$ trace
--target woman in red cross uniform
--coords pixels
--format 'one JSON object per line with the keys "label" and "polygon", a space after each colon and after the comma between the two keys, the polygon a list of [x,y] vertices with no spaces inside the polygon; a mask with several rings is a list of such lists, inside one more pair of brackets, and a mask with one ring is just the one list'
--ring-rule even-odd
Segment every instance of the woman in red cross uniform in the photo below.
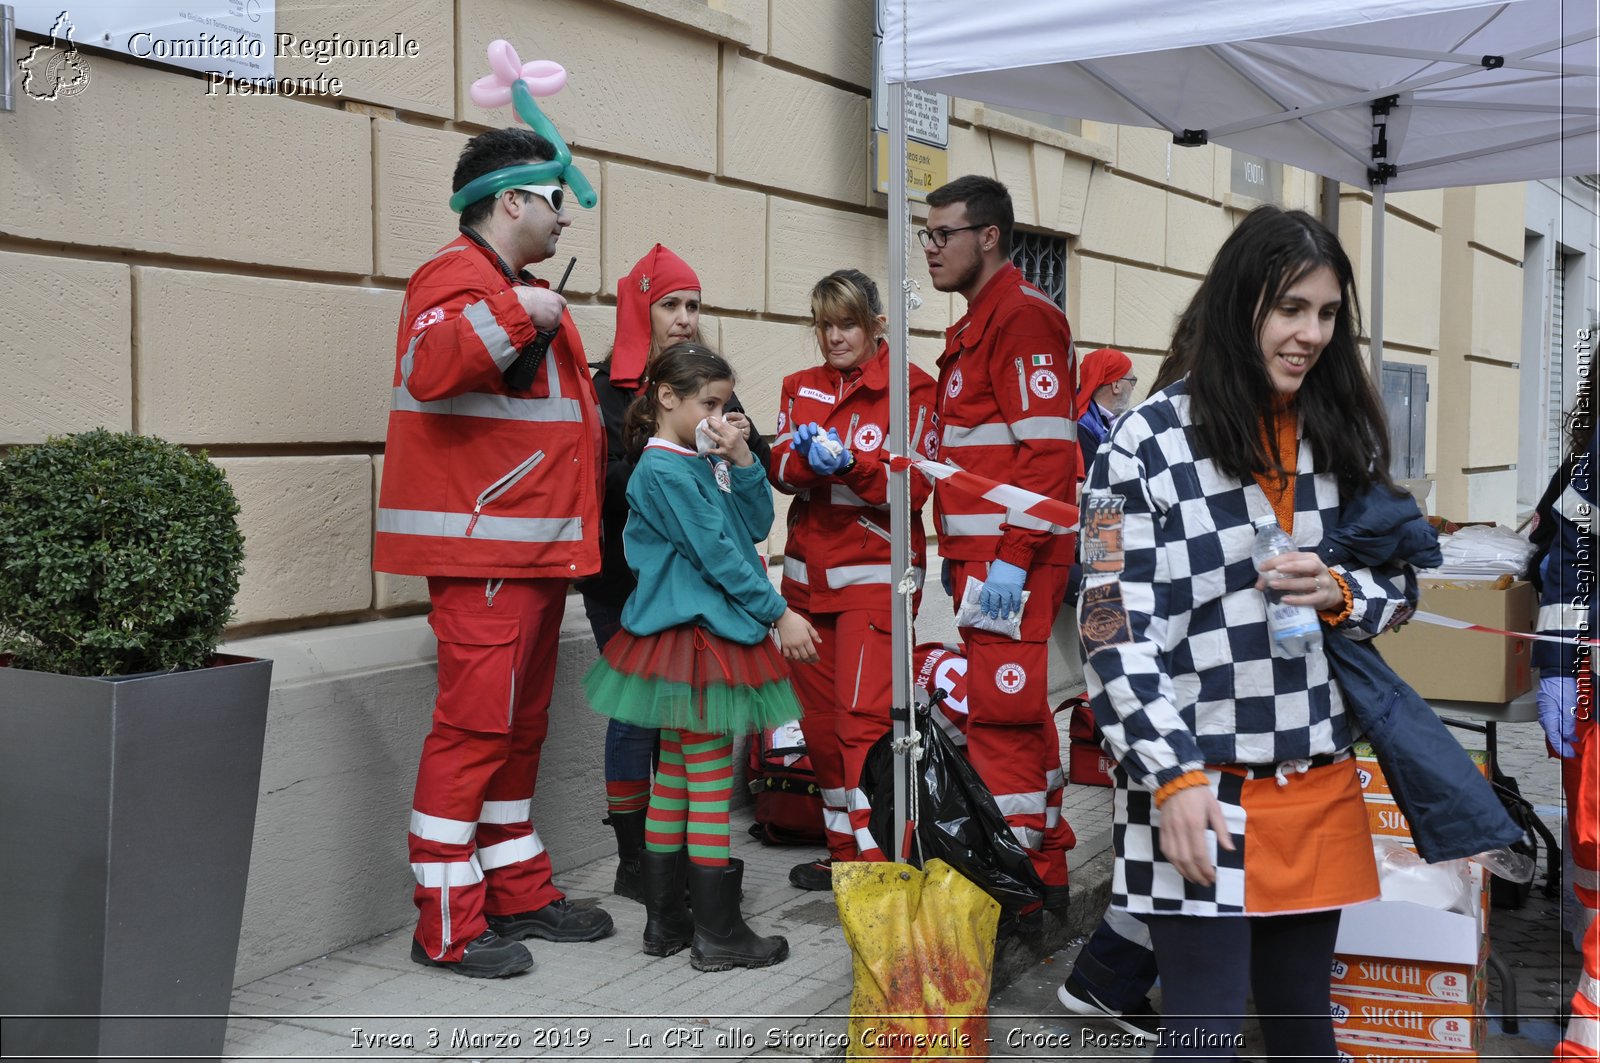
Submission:
{"label": "woman in red cross uniform", "polygon": [[[858,270],[846,268],[821,279],[810,293],[814,328],[823,363],[785,378],[768,475],[775,488],[794,497],[789,510],[782,593],[790,607],[807,617],[821,636],[820,661],[793,668],[792,680],[804,711],[802,726],[822,794],[829,858],[796,865],[789,878],[802,889],[830,889],[832,861],[885,859],[867,827],[871,808],[858,782],[868,749],[890,727],[891,670],[882,666],[891,656],[892,587],[897,577],[890,567],[887,443],[890,405],[887,343],[881,338],[886,322],[876,284]],[[929,374],[912,364],[910,371],[909,439],[913,448],[928,453],[937,445],[932,419],[934,384]],[[931,490],[925,477],[911,476],[912,556],[919,592],[925,563],[925,538],[920,512]]]}

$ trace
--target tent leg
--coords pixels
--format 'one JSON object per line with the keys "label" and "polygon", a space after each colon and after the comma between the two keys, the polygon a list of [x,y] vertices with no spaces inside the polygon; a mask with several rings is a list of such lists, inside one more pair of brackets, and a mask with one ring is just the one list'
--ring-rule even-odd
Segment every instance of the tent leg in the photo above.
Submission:
{"label": "tent leg", "polygon": [[[884,301],[888,316],[888,340],[890,351],[890,451],[897,454],[909,454],[908,313],[906,283],[906,258],[909,235],[909,205],[907,200],[905,82],[887,83],[889,127],[886,149],[888,157],[888,298]],[[897,744],[907,737],[911,720],[911,663],[908,596],[899,577],[910,570],[910,500],[908,476],[921,474],[906,470],[890,473],[888,489],[891,521],[891,572],[894,576],[892,650],[894,666],[892,679],[893,737]],[[894,756],[894,838],[879,840],[889,860],[899,859],[910,803],[911,771],[907,754]]]}
{"label": "tent leg", "polygon": [[1379,181],[1371,184],[1372,200],[1371,264],[1369,319],[1369,348],[1371,371],[1374,384],[1381,391],[1382,385],[1384,305],[1383,291],[1385,272],[1384,256],[1385,246],[1385,185]]}

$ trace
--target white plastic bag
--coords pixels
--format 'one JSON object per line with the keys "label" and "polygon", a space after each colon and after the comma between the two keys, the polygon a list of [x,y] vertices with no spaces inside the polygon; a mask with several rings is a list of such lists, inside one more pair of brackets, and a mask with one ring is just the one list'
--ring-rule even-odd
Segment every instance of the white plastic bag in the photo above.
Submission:
{"label": "white plastic bag", "polygon": [[1468,577],[1491,578],[1508,573],[1518,577],[1523,573],[1535,548],[1531,541],[1512,530],[1499,526],[1468,526],[1452,534],[1439,536],[1443,562],[1441,566],[1430,574],[1447,577]]}
{"label": "white plastic bag", "polygon": [[[1020,640],[1022,609],[1008,617],[990,617],[980,607],[979,602],[983,581],[969,575],[965,585],[961,603],[956,616],[956,626],[973,628],[1003,635],[1014,640]],[[1031,592],[1024,590],[1021,597],[1024,611]]]}
{"label": "white plastic bag", "polygon": [[1465,860],[1451,860],[1431,865],[1392,838],[1373,838],[1373,847],[1378,869],[1382,900],[1388,901],[1408,901],[1432,908],[1466,914],[1471,914],[1471,885]]}

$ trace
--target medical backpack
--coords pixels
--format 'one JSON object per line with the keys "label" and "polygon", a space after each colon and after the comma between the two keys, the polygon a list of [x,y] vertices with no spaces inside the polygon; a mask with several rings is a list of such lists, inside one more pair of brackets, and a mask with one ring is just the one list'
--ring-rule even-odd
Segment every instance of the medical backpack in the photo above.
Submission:
{"label": "medical backpack", "polygon": [[751,835],[766,845],[817,845],[825,842],[822,796],[806,748],[804,736],[798,720],[765,730],[751,736],[747,763],[749,788],[754,797],[755,822],[750,829]]}

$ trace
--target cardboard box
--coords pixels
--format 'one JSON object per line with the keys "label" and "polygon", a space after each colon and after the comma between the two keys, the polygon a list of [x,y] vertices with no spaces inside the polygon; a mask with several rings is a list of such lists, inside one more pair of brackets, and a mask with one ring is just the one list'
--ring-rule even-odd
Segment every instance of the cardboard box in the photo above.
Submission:
{"label": "cardboard box", "polygon": [[1336,954],[1448,964],[1475,967],[1484,959],[1488,929],[1485,881],[1482,867],[1473,863],[1469,869],[1475,883],[1470,892],[1474,911],[1466,914],[1442,910],[1407,901],[1373,901],[1347,908],[1342,913],[1336,943]]}
{"label": "cardboard box", "polygon": [[[1504,703],[1532,689],[1530,640],[1452,629],[1413,621],[1395,632],[1383,635],[1377,644],[1385,659],[1410,686],[1425,699]],[[1537,596],[1531,584],[1519,580],[1505,590],[1493,590],[1490,581],[1452,580],[1422,580],[1420,609],[1458,620],[1511,631],[1532,632],[1537,613]]]}
{"label": "cardboard box", "polygon": [[1336,1038],[1347,1044],[1364,1042],[1379,1045],[1394,1053],[1475,1052],[1481,1047],[1486,1025],[1482,1009],[1477,1003],[1448,1003],[1411,997],[1364,995],[1335,988],[1331,995],[1330,1010]]}
{"label": "cardboard box", "polygon": [[[1392,791],[1373,750],[1369,743],[1363,741],[1357,743],[1351,748],[1356,760],[1358,779],[1365,798],[1369,800],[1377,798],[1393,801]],[[1486,751],[1467,749],[1467,754],[1487,779],[1490,775]]]}
{"label": "cardboard box", "polygon": [[1369,832],[1375,837],[1384,837],[1397,839],[1411,848],[1413,840],[1408,821],[1395,802],[1389,798],[1368,797],[1364,802],[1369,824]]}
{"label": "cardboard box", "polygon": [[1410,961],[1376,957],[1336,954],[1332,966],[1332,986],[1335,991],[1370,996],[1398,996],[1455,1005],[1474,1010],[1486,999],[1485,965],[1481,962],[1473,964],[1452,964],[1433,961]]}
{"label": "cardboard box", "polygon": [[1373,1060],[1391,1063],[1469,1063],[1480,1058],[1478,1049],[1456,1051],[1436,1046],[1424,1048],[1398,1040],[1383,1038],[1370,1038],[1353,1034],[1336,1034],[1336,1048],[1340,1063],[1366,1063]]}
{"label": "cardboard box", "polygon": [[1068,781],[1074,784],[1107,787],[1113,786],[1112,772],[1116,764],[1098,745],[1091,742],[1072,741],[1069,745]]}

